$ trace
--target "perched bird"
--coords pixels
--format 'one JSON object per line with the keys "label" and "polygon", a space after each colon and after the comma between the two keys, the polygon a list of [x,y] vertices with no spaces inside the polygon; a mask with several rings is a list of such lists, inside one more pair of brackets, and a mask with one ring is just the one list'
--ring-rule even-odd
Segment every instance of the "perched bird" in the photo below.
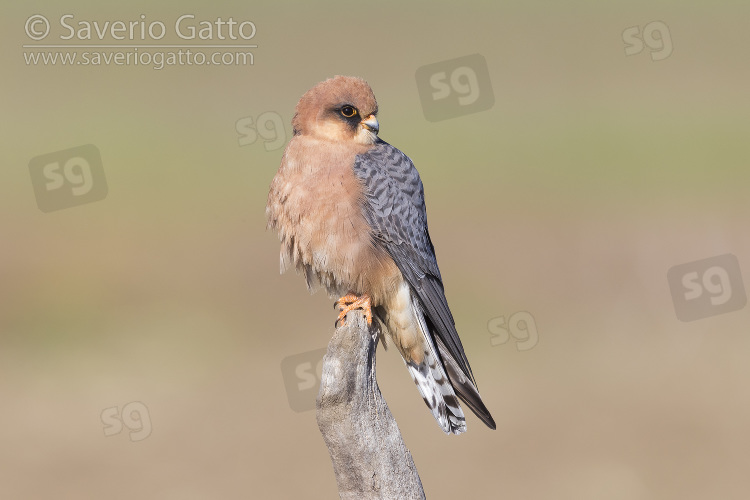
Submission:
{"label": "perched bird", "polygon": [[400,352],[419,391],[443,431],[458,434],[466,430],[465,418],[456,395],[492,430],[496,425],[482,401],[445,297],[443,283],[428,230],[422,182],[411,160],[399,150],[379,138],[378,106],[370,86],[361,78],[337,76],[320,83],[304,94],[297,105],[292,122],[293,136],[285,150],[280,167],[271,184],[266,208],[267,226],[277,230],[281,241],[281,272],[292,266],[304,274],[311,292],[323,285],[332,297],[340,297],[336,303],[340,310],[337,322],[344,321],[349,310],[362,309],[370,325],[374,314],[380,321],[384,344],[388,338]]}

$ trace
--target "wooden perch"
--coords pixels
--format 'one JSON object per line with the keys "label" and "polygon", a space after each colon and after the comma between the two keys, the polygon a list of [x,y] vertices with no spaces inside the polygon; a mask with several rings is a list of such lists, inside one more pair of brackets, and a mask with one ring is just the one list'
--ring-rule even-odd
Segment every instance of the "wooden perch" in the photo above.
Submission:
{"label": "wooden perch", "polygon": [[375,358],[378,336],[376,321],[369,328],[361,311],[348,313],[345,324],[336,329],[323,361],[321,382],[317,403],[317,422],[331,457],[341,499],[425,499],[420,479],[409,450],[405,447],[397,425],[378,387],[376,379]]}

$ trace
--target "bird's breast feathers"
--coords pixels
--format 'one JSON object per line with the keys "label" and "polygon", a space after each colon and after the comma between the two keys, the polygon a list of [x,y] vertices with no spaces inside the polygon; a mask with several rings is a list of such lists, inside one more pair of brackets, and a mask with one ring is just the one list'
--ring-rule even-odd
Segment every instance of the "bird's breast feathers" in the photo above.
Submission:
{"label": "bird's breast feathers", "polygon": [[331,295],[344,294],[350,291],[370,294],[376,304],[400,282],[400,273],[390,257],[372,244],[372,229],[363,215],[364,192],[362,182],[354,175],[353,166],[356,156],[364,153],[372,146],[323,140],[296,134],[285,151],[281,166],[272,183],[266,210],[269,227],[277,229],[282,243],[281,254],[281,271],[293,266],[305,274],[309,287],[314,290],[322,283]]}

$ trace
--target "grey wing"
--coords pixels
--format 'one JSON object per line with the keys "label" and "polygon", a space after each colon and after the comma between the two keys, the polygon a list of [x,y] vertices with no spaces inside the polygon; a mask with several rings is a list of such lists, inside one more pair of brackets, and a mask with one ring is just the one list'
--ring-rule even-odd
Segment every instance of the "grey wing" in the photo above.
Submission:
{"label": "grey wing", "polygon": [[439,336],[445,336],[444,342],[466,373],[471,374],[465,354],[454,325],[454,321],[446,300],[434,250],[428,231],[422,183],[418,173],[410,159],[399,150],[384,141],[380,141],[365,154],[357,156],[354,166],[355,174],[364,182],[367,199],[365,215],[378,241],[392,257],[406,279],[422,301],[430,318],[434,322]]}
{"label": "grey wing", "polygon": [[[365,205],[365,216],[374,231],[376,245],[380,245],[389,253],[420,301],[425,313],[431,330],[437,338],[440,354],[453,384],[462,400],[490,427],[494,429],[494,422],[476,391],[476,384],[447,302],[434,250],[428,231],[422,182],[416,169],[410,159],[398,149],[380,139],[367,153],[357,156],[354,166],[355,175],[364,183],[367,199]],[[465,385],[465,376],[471,383],[471,387],[460,387]]]}

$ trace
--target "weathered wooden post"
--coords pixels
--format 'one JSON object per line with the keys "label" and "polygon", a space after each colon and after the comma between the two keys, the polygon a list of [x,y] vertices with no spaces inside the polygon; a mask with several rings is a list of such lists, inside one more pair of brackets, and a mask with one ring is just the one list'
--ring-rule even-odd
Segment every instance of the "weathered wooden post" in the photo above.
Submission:
{"label": "weathered wooden post", "polygon": [[380,392],[376,379],[375,357],[378,340],[377,320],[369,328],[363,315],[359,310],[349,314],[344,325],[337,328],[329,344],[323,363],[321,382],[317,403],[317,422],[331,457],[341,499],[425,499],[421,482],[409,450],[405,447],[396,422]]}

